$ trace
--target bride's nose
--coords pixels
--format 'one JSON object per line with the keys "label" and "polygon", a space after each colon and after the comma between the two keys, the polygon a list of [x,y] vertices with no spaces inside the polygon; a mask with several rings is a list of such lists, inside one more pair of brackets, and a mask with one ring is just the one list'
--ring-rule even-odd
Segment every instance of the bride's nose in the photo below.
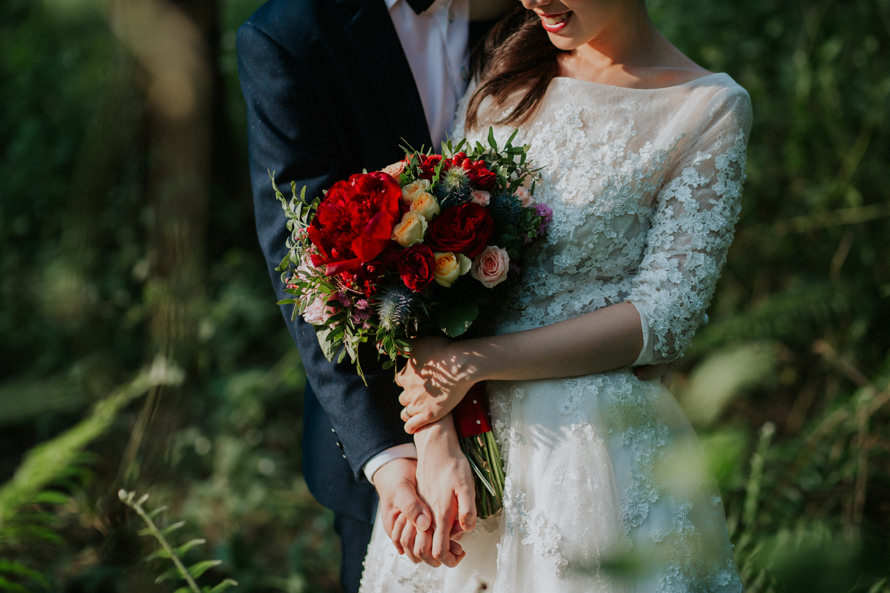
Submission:
{"label": "bride's nose", "polygon": [[549,5],[551,2],[551,0],[520,0],[525,9],[531,10],[537,7]]}

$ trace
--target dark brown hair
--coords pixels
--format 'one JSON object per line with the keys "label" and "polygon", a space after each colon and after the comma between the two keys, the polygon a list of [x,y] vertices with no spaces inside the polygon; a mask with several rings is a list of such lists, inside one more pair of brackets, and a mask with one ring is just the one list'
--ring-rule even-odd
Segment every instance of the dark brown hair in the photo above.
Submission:
{"label": "dark brown hair", "polygon": [[519,6],[496,24],[486,38],[480,59],[474,60],[472,74],[481,81],[471,98],[467,110],[466,125],[468,129],[476,127],[479,108],[483,99],[491,94],[500,106],[513,93],[524,91],[523,96],[508,115],[496,123],[505,124],[521,124],[531,116],[542,100],[551,81],[560,72],[557,57],[562,52],[551,43],[536,14]]}

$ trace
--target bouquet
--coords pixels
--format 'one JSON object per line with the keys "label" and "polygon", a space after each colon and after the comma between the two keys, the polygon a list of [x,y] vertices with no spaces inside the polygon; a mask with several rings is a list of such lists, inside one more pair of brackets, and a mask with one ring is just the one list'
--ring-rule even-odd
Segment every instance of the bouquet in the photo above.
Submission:
{"label": "bouquet", "polygon": [[[290,298],[280,302],[295,304],[294,313],[315,327],[320,345],[328,360],[340,362],[348,358],[364,379],[359,353],[360,345],[372,343],[383,360],[384,369],[393,367],[400,357],[410,357],[410,339],[441,334],[453,338],[465,334],[485,309],[491,306],[503,285],[518,274],[521,251],[544,234],[553,214],[547,206],[533,202],[536,174],[527,161],[527,147],[512,145],[516,132],[499,148],[491,129],[486,143],[445,142],[439,154],[403,147],[405,158],[380,171],[355,174],[332,185],[322,196],[310,200],[291,183],[291,199],[286,199],[271,180],[288,219],[287,253],[279,267]],[[499,511],[503,494],[504,468],[490,427],[485,389],[477,384],[453,412],[462,447],[475,473],[478,515],[483,518]]]}

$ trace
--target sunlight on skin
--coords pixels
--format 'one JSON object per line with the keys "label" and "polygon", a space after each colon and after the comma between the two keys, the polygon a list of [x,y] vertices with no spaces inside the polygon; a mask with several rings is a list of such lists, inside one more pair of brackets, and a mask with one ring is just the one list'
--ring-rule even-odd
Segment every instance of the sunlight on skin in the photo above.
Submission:
{"label": "sunlight on skin", "polygon": [[561,322],[539,328],[508,334],[453,342],[440,338],[422,338],[413,344],[411,359],[399,374],[396,383],[404,389],[398,400],[404,408],[402,415],[406,432],[413,434],[426,425],[442,418],[452,410],[475,383],[487,380],[528,380],[589,375],[630,366],[638,357],[643,344],[641,321],[635,307],[629,303],[620,303]]}

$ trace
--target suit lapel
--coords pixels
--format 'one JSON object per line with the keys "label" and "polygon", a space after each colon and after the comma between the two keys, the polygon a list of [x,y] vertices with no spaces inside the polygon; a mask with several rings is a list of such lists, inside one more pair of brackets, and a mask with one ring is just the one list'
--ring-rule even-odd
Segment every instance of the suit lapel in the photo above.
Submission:
{"label": "suit lapel", "polygon": [[410,68],[383,0],[340,0],[347,21],[343,29],[346,39],[367,76],[373,93],[383,107],[384,114],[393,130],[415,147],[431,146],[430,133],[419,94]]}

